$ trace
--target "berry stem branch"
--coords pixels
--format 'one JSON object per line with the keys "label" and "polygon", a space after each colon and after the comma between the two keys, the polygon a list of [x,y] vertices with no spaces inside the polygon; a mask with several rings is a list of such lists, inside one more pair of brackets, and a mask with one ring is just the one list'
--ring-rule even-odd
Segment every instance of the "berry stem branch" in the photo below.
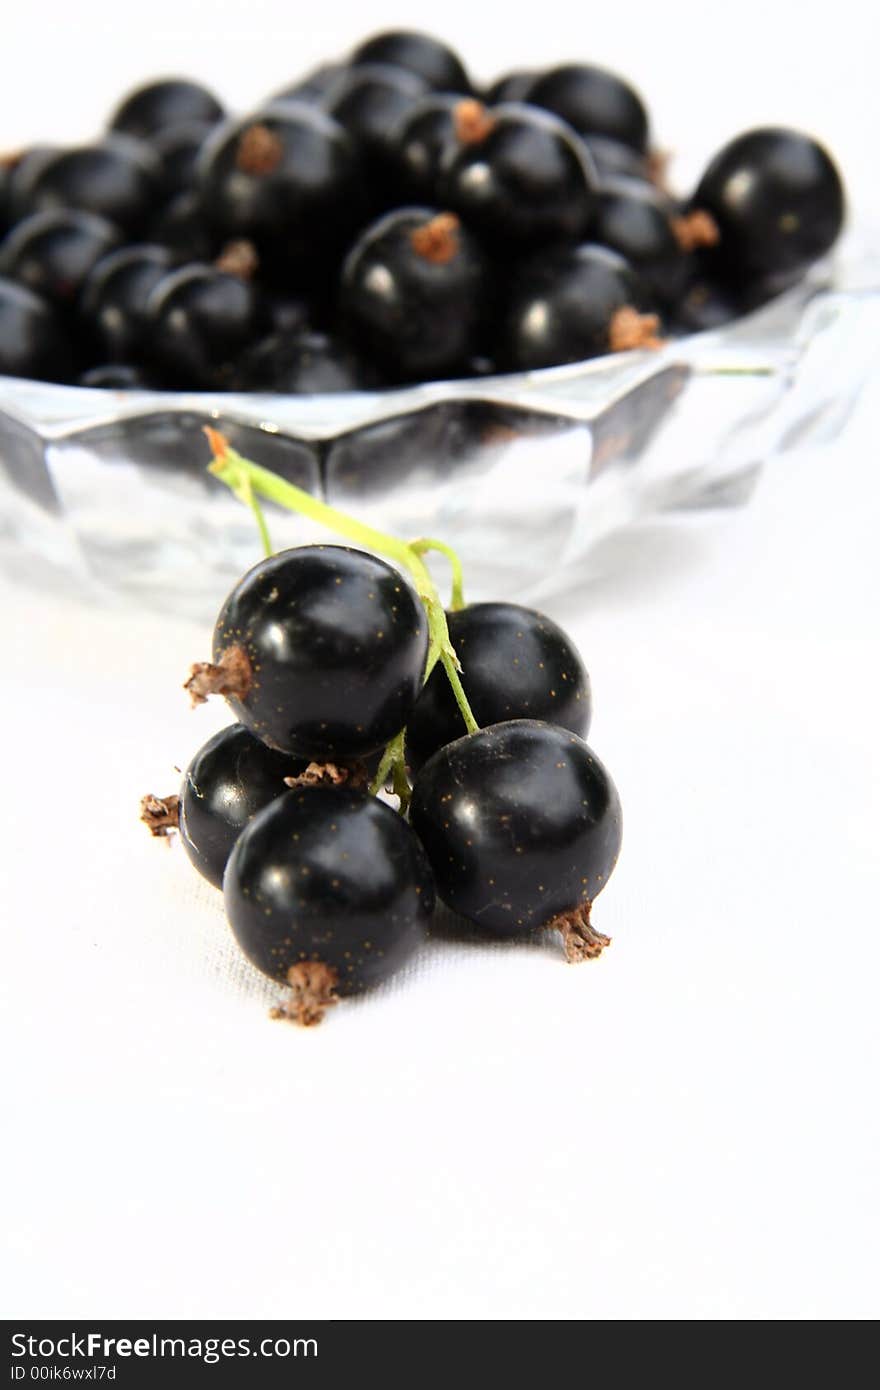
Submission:
{"label": "berry stem branch", "polygon": [[[412,545],[367,525],[322,501],[272,472],[238,455],[219,431],[207,426],[205,430],[214,458],[208,469],[238,497],[256,510],[257,498],[263,498],[306,517],[365,548],[389,558],[407,571],[412,579],[427,616],[429,640],[425,680],[439,660],[446,672],[468,732],[475,732],[478,727],[458,675],[460,667],[450,639],[445,611],[434,582],[418,548],[442,550],[451,560],[454,554],[444,543],[419,541]],[[454,596],[461,597],[461,571],[456,555],[453,570]]]}
{"label": "berry stem branch", "polygon": [[446,543],[437,539],[423,537],[410,542],[410,548],[419,556],[423,556],[428,552],[433,551],[443,554],[450,564],[452,575],[452,579],[450,609],[455,612],[465,608],[463,580],[463,572],[460,558],[455,550]]}

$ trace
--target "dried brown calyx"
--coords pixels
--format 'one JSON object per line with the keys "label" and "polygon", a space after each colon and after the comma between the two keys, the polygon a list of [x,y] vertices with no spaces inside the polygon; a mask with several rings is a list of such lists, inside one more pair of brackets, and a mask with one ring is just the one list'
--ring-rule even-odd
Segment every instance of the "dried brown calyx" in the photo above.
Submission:
{"label": "dried brown calyx", "polygon": [[357,763],[351,766],[339,765],[330,762],[324,763],[311,762],[301,774],[283,779],[286,785],[290,788],[320,786],[348,786],[354,789],[360,789],[368,785],[368,774],[363,764]]}
{"label": "dried brown calyx", "polygon": [[140,817],[141,821],[146,824],[154,837],[167,837],[179,827],[179,796],[175,794],[161,798],[150,793],[141,798],[140,808],[141,812]]}
{"label": "dried brown calyx", "polygon": [[590,919],[590,904],[586,903],[580,907],[555,919],[549,926],[559,930],[562,934],[567,963],[578,963],[584,960],[598,958],[606,947],[610,945],[611,939],[593,928]]}
{"label": "dried brown calyx", "polygon": [[454,214],[444,212],[437,215],[428,222],[412,231],[410,239],[413,249],[418,256],[434,264],[448,264],[458,254],[459,244],[460,219]]}
{"label": "dried brown calyx", "polygon": [[338,998],[335,992],[338,981],[338,971],[320,961],[303,961],[289,968],[287,975],[289,994],[283,1002],[270,1011],[270,1018],[287,1020],[305,1027],[314,1026],[320,1023],[327,1009],[338,1003]]}
{"label": "dried brown calyx", "polygon": [[253,675],[250,661],[244,649],[236,645],[225,650],[217,663],[202,662],[193,664],[190,675],[183,688],[189,692],[194,706],[204,703],[210,695],[217,694],[242,700],[246,697],[253,683]]}
{"label": "dried brown calyx", "polygon": [[259,268],[259,256],[253,243],[245,239],[238,239],[227,242],[214,262],[216,269],[246,281],[251,280]]}
{"label": "dried brown calyx", "polygon": [[717,223],[710,213],[701,209],[695,209],[671,220],[672,231],[682,251],[689,253],[704,248],[713,247],[720,242],[720,233]]}
{"label": "dried brown calyx", "polygon": [[240,136],[236,150],[235,161],[237,169],[244,173],[257,176],[267,175],[275,170],[282,160],[284,149],[283,143],[277,134],[264,124],[257,123],[246,128]]}
{"label": "dried brown calyx", "polygon": [[609,327],[609,349],[613,352],[650,348],[655,349],[664,345],[664,339],[659,335],[660,321],[656,314],[643,314],[631,306],[623,306],[613,314]]}
{"label": "dried brown calyx", "polygon": [[477,144],[485,140],[495,127],[496,119],[484,104],[474,98],[465,98],[455,105],[453,112],[453,125],[456,138],[461,144]]}

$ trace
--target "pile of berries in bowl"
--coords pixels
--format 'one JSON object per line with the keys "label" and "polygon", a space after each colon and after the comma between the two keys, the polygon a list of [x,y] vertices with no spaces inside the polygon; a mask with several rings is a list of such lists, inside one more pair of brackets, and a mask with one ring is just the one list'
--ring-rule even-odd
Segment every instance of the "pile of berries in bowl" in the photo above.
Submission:
{"label": "pile of berries in bowl", "polygon": [[158,80],[125,98],[100,139],[74,148],[34,147],[5,158],[0,173],[0,375],[116,389],[323,394],[518,372],[577,362],[725,323],[773,298],[830,249],[842,228],[845,195],[829,153],[806,134],[765,128],[739,136],[714,157],[692,194],[680,199],[665,187],[644,104],[632,87],[614,74],[585,64],[508,75],[481,92],[448,46],[426,35],[395,32],[368,39],[346,61],[321,68],[244,115],[230,118],[212,93],[191,80]]}

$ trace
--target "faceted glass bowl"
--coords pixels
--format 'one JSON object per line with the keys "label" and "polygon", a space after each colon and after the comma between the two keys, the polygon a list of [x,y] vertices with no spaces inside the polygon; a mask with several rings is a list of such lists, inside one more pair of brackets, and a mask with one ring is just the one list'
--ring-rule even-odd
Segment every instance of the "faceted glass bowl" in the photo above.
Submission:
{"label": "faceted glass bowl", "polygon": [[[880,338],[878,279],[868,259],[849,253],[757,312],[719,330],[673,341],[655,352],[633,352],[528,374],[421,385],[392,391],[307,397],[225,394],[119,393],[0,378],[0,568],[16,581],[77,591],[101,603],[142,603],[208,620],[238,576],[261,556],[253,516],[205,469],[210,455],[201,429],[210,423],[224,432],[239,452],[371,524],[405,537],[434,536],[456,545],[465,564],[470,595],[530,598],[576,579],[579,564],[598,539],[634,518],[670,508],[735,505],[747,500],[762,464],[796,444],[838,434],[875,359]],[[266,516],[276,549],[317,536],[314,526],[266,503]]]}

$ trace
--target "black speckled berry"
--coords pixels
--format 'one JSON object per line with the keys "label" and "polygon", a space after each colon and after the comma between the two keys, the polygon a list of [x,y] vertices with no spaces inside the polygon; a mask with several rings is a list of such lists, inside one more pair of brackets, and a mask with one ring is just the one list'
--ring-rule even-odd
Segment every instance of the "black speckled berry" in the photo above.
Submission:
{"label": "black speckled berry", "polygon": [[461,214],[467,225],[494,243],[527,247],[582,238],[595,210],[597,175],[585,147],[557,117],[530,107],[512,104],[485,111],[483,120],[476,109],[464,111],[467,119],[460,121],[457,145],[450,153],[441,181],[442,201]]}
{"label": "black speckled berry", "polygon": [[291,983],[290,971],[307,963],[318,963],[332,973],[328,988],[341,995],[356,993],[383,982],[400,968],[422,940],[433,913],[434,893],[430,868],[417,838],[404,819],[383,802],[360,792],[334,786],[292,789],[254,817],[239,836],[226,869],[223,894],[230,925],[241,948],[255,966],[273,979]]}
{"label": "black speckled berry", "polygon": [[213,94],[202,85],[185,79],[172,78],[153,81],[131,92],[116,110],[110,121],[111,130],[147,140],[165,129],[193,122],[217,123],[223,116],[223,109]]}
{"label": "black speckled berry", "polygon": [[490,277],[490,266],[478,243],[453,214],[408,207],[391,213],[371,226],[353,247],[342,270],[341,309],[355,339],[368,359],[374,357],[393,379],[432,378],[463,372],[478,346],[485,319]]}
{"label": "black speckled berry", "polygon": [[35,214],[18,223],[6,239],[0,251],[0,271],[50,300],[63,305],[70,305],[76,299],[84,282],[99,260],[118,244],[119,234],[116,228],[104,219],[85,212],[61,210]]}
{"label": "black speckled berry", "polygon": [[438,894],[451,909],[482,928],[511,937],[547,925],[589,906],[607,883],[617,861],[622,835],[621,802],[608,772],[583,741],[570,731],[537,721],[523,720],[496,724],[444,747],[431,758],[416,778],[410,811],[411,823],[423,844],[433,870]]}
{"label": "black speckled berry", "polygon": [[233,724],[213,736],[195,755],[186,770],[181,788],[178,813],[181,839],[188,856],[200,874],[217,887],[221,886],[227,861],[242,830],[259,811],[286,792],[285,777],[294,777],[303,771],[305,764],[267,747],[241,724]]}
{"label": "black speckled berry", "polygon": [[212,670],[231,671],[232,684],[222,679],[210,687],[226,694],[237,717],[265,742],[293,755],[318,760],[346,761],[366,756],[388,742],[407,722],[421,687],[427,650],[427,623],[422,605],[404,577],[382,559],[347,547],[316,545],[288,550],[261,562],[242,579],[225,601],[215,625]]}
{"label": "black speckled berry", "polygon": [[844,193],[840,175],[826,150],[809,136],[788,129],[762,128],[743,134],[726,146],[712,161],[702,178],[692,201],[693,207],[710,212],[720,232],[717,260],[742,277],[751,278],[801,270],[830,250],[839,235],[844,221]]}
{"label": "black speckled berry", "polygon": [[637,92],[616,74],[595,66],[571,64],[554,68],[541,76],[530,89],[528,101],[555,113],[564,120],[580,135],[605,137],[621,142],[643,153],[647,149],[649,127],[646,109]]}
{"label": "black speckled berry", "polygon": [[[589,677],[574,643],[556,623],[540,612],[516,604],[496,602],[475,604],[447,615],[450,637],[462,668],[462,684],[477,722],[482,726],[522,718],[546,720],[586,738],[591,718],[591,693]],[[424,686],[407,726],[407,755],[411,768],[418,769],[439,748],[463,736],[466,730],[445,672],[437,666]]]}

